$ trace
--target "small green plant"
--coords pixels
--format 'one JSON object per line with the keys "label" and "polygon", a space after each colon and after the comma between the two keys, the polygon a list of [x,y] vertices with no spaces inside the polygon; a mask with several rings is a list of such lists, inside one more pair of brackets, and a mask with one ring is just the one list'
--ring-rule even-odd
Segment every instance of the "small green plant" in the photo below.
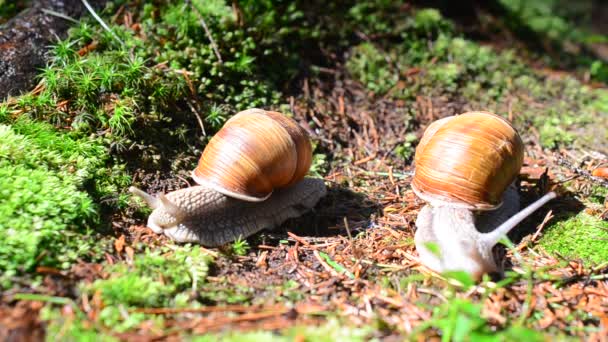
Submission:
{"label": "small green plant", "polygon": [[351,55],[346,64],[347,70],[370,90],[379,94],[384,94],[394,87],[398,79],[398,73],[394,70],[392,70],[387,60],[389,58],[387,54],[379,50],[372,44],[365,42],[352,49]]}
{"label": "small green plant", "polygon": [[405,137],[405,141],[401,144],[395,148],[395,153],[400,157],[405,160],[408,160],[413,157],[413,156],[415,152],[415,146],[417,139],[416,135],[412,133],[408,133]]}
{"label": "small green plant", "polygon": [[326,173],[329,166],[327,161],[326,159],[326,155],[321,153],[314,153],[313,158],[309,172],[309,175],[311,175],[315,177],[322,178],[325,173]]}
{"label": "small green plant", "polygon": [[211,106],[205,119],[206,122],[209,123],[214,130],[219,130],[223,125],[227,119],[229,115],[227,106],[223,105],[218,105],[214,103]]}
{"label": "small green plant", "polygon": [[243,256],[247,254],[251,247],[249,245],[248,241],[239,236],[236,240],[232,243],[231,248],[232,253],[239,256]]}
{"label": "small green plant", "polygon": [[441,341],[475,341],[479,340],[490,341],[516,340],[535,341],[544,341],[543,335],[534,330],[525,328],[515,327],[510,327],[504,330],[496,332],[489,327],[487,320],[483,317],[481,304],[477,304],[465,299],[453,298],[451,300],[433,310],[433,317],[428,321],[419,326],[417,330],[422,331],[432,327],[441,331]]}

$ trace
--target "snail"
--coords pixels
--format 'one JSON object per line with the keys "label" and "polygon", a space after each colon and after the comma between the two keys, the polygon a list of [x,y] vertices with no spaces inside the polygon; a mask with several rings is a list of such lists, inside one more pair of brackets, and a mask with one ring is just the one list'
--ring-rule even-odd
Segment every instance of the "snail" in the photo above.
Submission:
{"label": "snail", "polygon": [[159,195],[153,196],[135,187],[129,188],[130,192],[142,198],[153,210],[146,224],[156,233],[162,233],[177,242],[195,242],[207,246],[218,246],[239,238],[245,238],[264,229],[269,229],[279,225],[288,219],[296,217],[311,209],[327,193],[323,180],[305,177],[312,163],[312,149],[308,134],[294,120],[279,113],[255,108],[240,112],[231,117],[206,146],[191,177],[198,185]]}
{"label": "snail", "polygon": [[604,178],[608,178],[608,167],[601,167],[594,169],[592,172],[592,176],[597,177]]}
{"label": "snail", "polygon": [[492,251],[493,247],[520,222],[557,195],[551,191],[519,212],[519,197],[515,182],[523,163],[524,145],[518,133],[508,121],[497,115],[487,112],[476,111],[440,119],[429,125],[416,149],[414,160],[416,166],[411,186],[415,194],[428,203],[420,211],[416,220],[415,244],[422,264],[435,272],[463,271],[478,279],[485,273],[502,273],[502,266],[497,261]]}

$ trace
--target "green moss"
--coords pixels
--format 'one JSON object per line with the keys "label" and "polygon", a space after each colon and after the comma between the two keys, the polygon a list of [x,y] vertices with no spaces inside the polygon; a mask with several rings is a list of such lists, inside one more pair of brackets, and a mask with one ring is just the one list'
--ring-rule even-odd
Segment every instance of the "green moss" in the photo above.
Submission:
{"label": "green moss", "polygon": [[[304,341],[354,341],[375,341],[375,339],[370,339],[373,332],[373,326],[356,327],[342,324],[338,319],[333,318],[319,326],[296,326],[274,332],[264,331],[241,332],[237,331],[230,331],[194,336],[179,336],[185,341],[201,342],[222,341],[291,341],[298,338]],[[41,317],[47,324],[47,340],[86,341],[115,341],[120,340],[105,332],[103,326],[96,326],[85,320],[84,314],[78,311],[75,315],[67,317],[59,310],[48,306],[43,309]],[[138,326],[145,320],[148,326],[153,325],[158,329],[162,329],[164,321],[161,315],[147,315],[130,312],[126,320],[116,317],[108,321],[123,321],[112,327],[114,333],[119,333]],[[110,316],[105,312],[112,312],[112,315],[121,315],[126,316],[126,311],[119,312],[115,307],[110,311],[107,306],[100,313],[101,318]]]}
{"label": "green moss", "polygon": [[209,303],[213,305],[226,304],[245,304],[254,302],[256,298],[254,288],[245,284],[236,284],[228,282],[225,278],[221,280],[223,281],[215,282],[206,287],[204,291],[200,293],[200,297],[205,303]]}
{"label": "green moss", "polygon": [[362,43],[351,50],[351,56],[346,65],[347,70],[370,90],[379,94],[383,94],[390,90],[396,83],[398,79],[398,75],[392,72],[388,65],[387,58],[384,53],[380,51],[371,43]]}
{"label": "green moss", "polygon": [[544,235],[540,241],[539,245],[549,252],[556,252],[568,258],[580,258],[587,262],[598,263],[605,262],[608,258],[608,245],[606,242],[608,239],[608,222],[599,219],[584,213],[581,213],[564,221],[555,224],[547,228]]}
{"label": "green moss", "polygon": [[599,204],[604,204],[606,200],[607,202],[608,196],[608,187],[607,187],[599,185],[591,188],[589,192],[589,196],[588,199],[592,202]]}
{"label": "green moss", "polygon": [[72,305],[72,309],[76,313],[72,315],[66,315],[62,309],[57,308],[47,305],[40,311],[40,319],[46,323],[45,341],[82,341],[91,342],[95,341],[106,342],[116,342],[120,340],[90,324],[86,319],[85,315]]}
{"label": "green moss", "polygon": [[243,239],[241,238],[243,237],[238,237],[231,245],[231,252],[235,255],[239,256],[243,256],[247,254],[247,253],[251,248],[247,240]]}
{"label": "green moss", "polygon": [[104,246],[103,241],[95,241],[89,228],[98,221],[97,207],[88,193],[83,190],[84,184],[94,176],[96,170],[103,162],[103,149],[93,142],[75,140],[59,134],[47,124],[31,122],[27,120],[17,120],[13,126],[0,125],[0,238],[3,242],[0,246],[0,280],[3,286],[9,286],[11,277],[25,271],[31,271],[36,265],[45,265],[66,268],[79,257],[99,255]]}
{"label": "green moss", "polygon": [[213,259],[200,248],[187,245],[181,247],[169,246],[154,251],[146,250],[144,254],[137,254],[131,266],[121,263],[106,266],[106,270],[109,274],[108,278],[95,281],[92,285],[86,287],[84,291],[91,292],[100,291],[104,303],[110,306],[122,304],[127,306],[148,307],[175,305],[180,298],[179,294],[189,289],[196,291],[203,289],[209,266]]}
{"label": "green moss", "polygon": [[[193,114],[188,101],[195,100],[210,131],[218,129],[223,122],[214,115],[214,108],[221,104],[228,107],[230,112],[252,107],[265,107],[278,102],[278,94],[275,81],[284,80],[296,71],[293,50],[282,51],[291,45],[286,37],[294,33],[293,23],[301,18],[295,6],[282,6],[259,2],[242,4],[243,23],[238,22],[230,3],[222,0],[207,1],[195,0],[189,5],[180,2],[164,1],[132,6],[131,11],[140,27],[135,29],[112,23],[111,18],[117,8],[112,2],[100,14],[110,22],[112,34],[95,23],[84,20],[70,31],[70,36],[52,49],[52,62],[40,75],[46,86],[40,95],[20,102],[20,107],[40,119],[88,133],[104,131],[104,135],[126,146],[133,137],[147,138],[140,128],[146,126],[168,136],[174,136],[188,127],[183,121],[192,122]],[[266,59],[274,62],[273,57],[281,58],[283,66],[264,73]],[[57,103],[67,100],[69,104],[63,112],[57,110]],[[82,49],[89,48],[93,43],[95,47],[82,56]],[[203,17],[208,31],[201,24]]]}

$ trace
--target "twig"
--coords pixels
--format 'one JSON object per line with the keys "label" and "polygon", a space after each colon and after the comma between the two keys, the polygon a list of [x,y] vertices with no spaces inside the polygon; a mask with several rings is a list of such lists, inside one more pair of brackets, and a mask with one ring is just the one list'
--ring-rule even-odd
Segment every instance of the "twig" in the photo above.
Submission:
{"label": "twig", "polygon": [[532,242],[536,241],[540,233],[548,221],[553,218],[553,214],[551,209],[546,215],[542,222],[541,223],[538,227],[536,232],[535,233],[532,237]]}
{"label": "twig", "polygon": [[65,14],[49,9],[41,9],[42,12],[46,14],[61,18],[72,22],[75,23],[79,23],[79,21]]}
{"label": "twig", "polygon": [[13,295],[13,299],[19,300],[38,301],[56,304],[60,304],[64,305],[68,304],[73,303],[72,299],[65,297],[50,296],[48,295],[29,293],[17,293]]}
{"label": "twig", "polygon": [[362,170],[363,173],[367,175],[374,176],[385,176],[390,177],[391,173],[394,178],[404,179],[405,178],[411,177],[414,173],[413,171],[407,171],[403,173],[398,173],[392,172],[389,174],[388,172],[370,171]]}
{"label": "twig", "polygon": [[314,248],[315,247],[304,239],[298,236],[291,232],[287,232],[288,236],[289,236],[295,240],[308,247],[310,247]]}
{"label": "twig", "polygon": [[199,19],[202,27],[203,27],[206,34],[208,38],[209,39],[213,50],[221,65],[222,63],[223,65],[223,61],[216,44],[206,23],[202,14],[197,7],[193,4],[191,4],[191,7],[193,7],[195,11],[195,12]]}
{"label": "twig", "polygon": [[189,101],[187,101],[188,104],[191,110],[194,114],[196,117],[200,127],[201,127],[202,132],[203,136],[206,136],[206,133],[204,125],[202,119],[193,104]]}
{"label": "twig", "polygon": [[608,187],[608,180],[605,180],[599,177],[595,177],[589,172],[581,168],[574,165],[568,160],[564,157],[560,155],[556,160],[558,164],[567,168],[568,168],[576,174],[596,183],[598,183],[603,186]]}
{"label": "twig", "polygon": [[99,22],[101,26],[113,36],[120,44],[124,46],[125,44],[120,39],[101,18],[102,17],[99,17],[95,11],[88,2],[87,0],[81,0],[87,9],[95,19]]}
{"label": "twig", "polygon": [[354,256],[359,259],[360,255],[359,251],[356,246],[350,230],[350,229],[346,215],[343,219],[346,231],[349,238],[349,242]]}

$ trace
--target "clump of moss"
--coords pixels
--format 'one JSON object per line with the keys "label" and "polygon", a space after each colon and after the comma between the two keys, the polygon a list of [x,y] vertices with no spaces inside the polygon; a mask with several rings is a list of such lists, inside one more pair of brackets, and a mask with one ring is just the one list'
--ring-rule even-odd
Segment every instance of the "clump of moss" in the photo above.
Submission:
{"label": "clump of moss", "polygon": [[46,336],[45,340],[84,341],[116,342],[121,340],[93,325],[86,319],[86,315],[73,303],[66,315],[65,307],[59,308],[47,305],[41,309],[39,318],[46,323],[45,332]]}
{"label": "clump of moss", "polygon": [[351,55],[346,65],[347,70],[370,90],[376,93],[383,94],[389,91],[396,83],[398,79],[398,75],[392,72],[388,65],[387,59],[383,52],[379,51],[372,43],[362,43],[351,50]]}
{"label": "clump of moss", "polygon": [[168,245],[158,250],[151,251],[147,249],[142,254],[136,254],[131,265],[120,263],[106,266],[104,270],[108,276],[104,279],[98,279],[92,284],[83,286],[83,291],[91,294],[98,292],[105,306],[100,313],[100,323],[119,331],[124,331],[134,327],[151,316],[141,313],[132,313],[127,319],[121,312],[121,308],[144,307],[179,307],[191,305],[190,296],[204,290],[206,277],[213,258],[198,246],[194,247],[189,245],[179,246]]}
{"label": "clump of moss", "polygon": [[0,238],[3,242],[0,246],[0,281],[3,286],[9,286],[11,278],[19,273],[30,271],[37,265],[43,265],[66,268],[79,257],[99,255],[104,246],[104,242],[96,241],[90,227],[95,226],[99,219],[98,206],[93,203],[93,198],[84,190],[85,186],[105,164],[104,150],[100,144],[93,141],[76,139],[60,134],[47,124],[20,119],[11,126],[0,125],[0,201]]}
{"label": "clump of moss", "polygon": [[[286,79],[296,69],[287,65],[269,72],[261,72],[265,67],[263,61],[274,56],[284,56],[284,62],[289,62],[289,52],[281,51],[284,36],[290,35],[293,25],[288,25],[278,32],[273,25],[298,20],[299,16],[294,6],[276,6],[263,16],[255,16],[269,4],[242,3],[242,18],[238,18],[228,2],[221,0],[207,1],[195,0],[189,4],[169,1],[156,2],[130,8],[138,25],[127,26],[120,22],[111,22],[110,31],[105,30],[95,23],[85,21],[70,31],[70,37],[54,46],[52,62],[41,75],[46,87],[30,106],[29,112],[42,119],[88,133],[103,131],[104,135],[125,145],[130,142],[124,138],[146,137],[153,128],[155,138],[160,134],[184,138],[184,132],[195,126],[195,112],[200,112],[208,133],[221,127],[229,112],[252,107],[265,107],[278,102],[279,93],[274,82]],[[109,19],[116,8],[111,4],[102,14]],[[227,108],[220,116],[212,115],[220,104]],[[64,103],[58,111],[58,103]]]}
{"label": "clump of moss", "polygon": [[107,265],[105,269],[110,276],[106,279],[99,279],[85,290],[91,292],[100,291],[101,297],[105,305],[116,305],[121,304],[131,306],[140,306],[149,307],[175,304],[175,296],[186,290],[198,291],[203,288],[209,267],[213,259],[210,255],[205,253],[201,248],[187,245],[181,247],[167,246],[155,251],[146,250],[144,254],[137,254],[131,266],[121,263],[113,265]]}
{"label": "clump of moss", "polygon": [[608,260],[608,227],[608,222],[599,219],[583,212],[564,221],[555,224],[547,228],[544,235],[540,241],[539,245],[549,252],[556,252],[566,257],[573,258],[580,258],[585,261],[593,263],[600,263]]}

